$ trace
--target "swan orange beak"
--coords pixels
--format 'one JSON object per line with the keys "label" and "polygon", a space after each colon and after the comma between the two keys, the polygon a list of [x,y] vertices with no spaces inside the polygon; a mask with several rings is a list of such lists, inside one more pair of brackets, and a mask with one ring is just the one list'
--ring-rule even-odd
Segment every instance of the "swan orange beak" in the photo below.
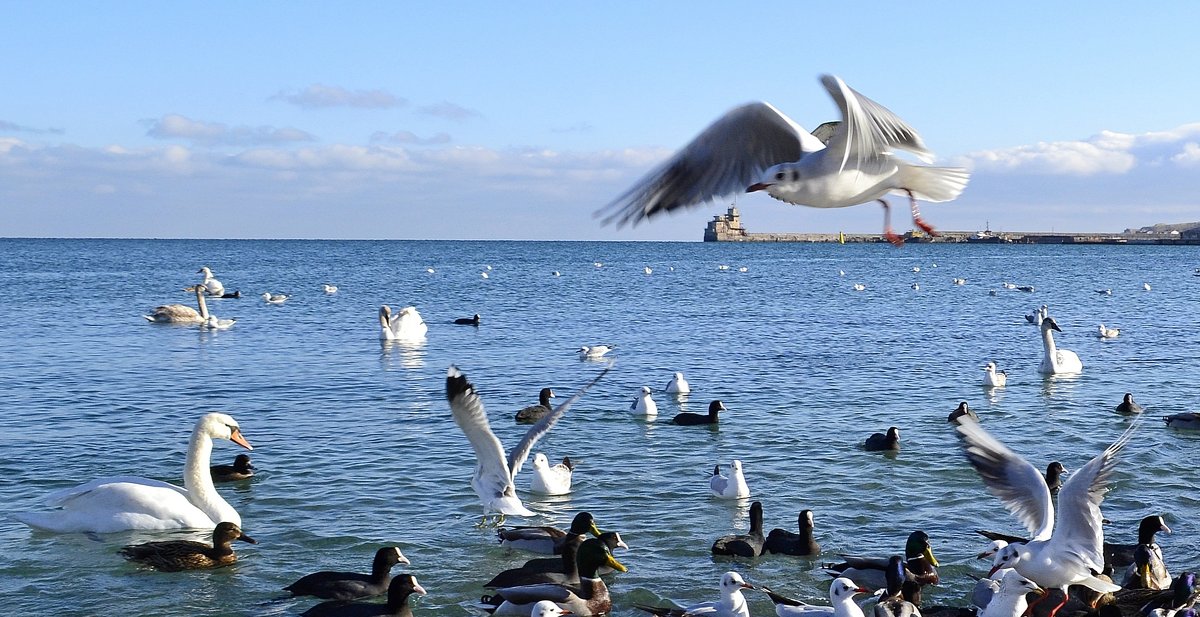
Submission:
{"label": "swan orange beak", "polygon": [[231,433],[230,440],[248,450],[253,450],[253,448],[249,442],[244,438],[238,428],[233,428]]}

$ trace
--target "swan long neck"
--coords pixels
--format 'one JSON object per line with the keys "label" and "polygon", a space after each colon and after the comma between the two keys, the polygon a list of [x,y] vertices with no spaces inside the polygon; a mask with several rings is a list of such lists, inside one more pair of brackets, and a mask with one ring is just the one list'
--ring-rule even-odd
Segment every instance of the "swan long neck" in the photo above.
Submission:
{"label": "swan long neck", "polygon": [[199,311],[201,318],[207,320],[209,316],[204,295],[203,287],[197,286],[195,291],[199,308]]}
{"label": "swan long neck", "polygon": [[189,502],[210,516],[215,523],[228,521],[240,524],[240,518],[216,490],[211,478],[210,466],[212,446],[212,438],[198,426],[191,436],[186,457],[184,475],[184,484]]}
{"label": "swan long neck", "polygon": [[1056,362],[1056,356],[1057,350],[1050,328],[1045,328],[1042,333],[1045,355],[1052,362]]}

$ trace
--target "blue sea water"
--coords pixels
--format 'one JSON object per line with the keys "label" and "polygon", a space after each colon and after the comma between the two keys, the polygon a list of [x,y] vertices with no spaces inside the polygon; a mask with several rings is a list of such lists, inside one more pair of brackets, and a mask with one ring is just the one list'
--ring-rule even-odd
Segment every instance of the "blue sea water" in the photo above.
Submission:
{"label": "blue sea water", "polygon": [[[529,465],[516,482],[537,523],[566,526],[575,511],[593,511],[601,529],[618,529],[632,548],[616,555],[630,570],[608,578],[618,616],[637,615],[631,604],[716,599],[719,575],[729,569],[792,596],[819,601],[827,596],[828,578],[819,567],[845,553],[885,556],[900,552],[911,530],[925,529],[942,564],[942,585],[925,590],[929,604],[960,604],[985,564],[972,559],[986,544],[974,528],[1022,531],[964,460],[945,416],[964,400],[979,412],[985,427],[1040,468],[1053,459],[1075,470],[1117,437],[1130,422],[1112,410],[1128,390],[1149,415],[1126,450],[1103,508],[1109,540],[1132,541],[1140,517],[1161,512],[1176,533],[1159,539],[1173,571],[1200,565],[1195,460],[1199,436],[1163,427],[1160,416],[1200,408],[1198,247],[1114,246],[872,245],[526,242],[56,240],[0,240],[0,590],[7,615],[295,615],[315,603],[305,598],[278,600],[281,586],[320,568],[366,571],[376,547],[397,543],[429,595],[415,602],[417,615],[470,615],[488,577],[529,557],[500,548],[489,530],[475,528],[482,511],[469,485],[475,458],[444,402],[446,367],[458,365],[479,389],[499,438],[510,447],[525,432],[511,417],[548,385],[564,400],[604,366],[575,356],[579,345],[616,344],[614,371],[583,397],[535,450],[577,462],[573,493],[549,498],[528,495]],[[36,509],[47,492],[105,475],[133,474],[179,482],[191,424],[210,409],[232,414],[254,446],[255,479],[219,487],[259,545],[238,545],[239,564],[222,570],[166,574],[134,568],[116,553],[123,544],[198,533],[57,534],[33,532],[10,515]],[[794,528],[799,509],[814,510],[820,559],[770,556],[751,561],[712,558],[708,549],[715,537],[747,529],[748,501],[709,498],[707,477],[715,464],[741,459],[755,500],[763,501],[767,527]],[[158,304],[193,301],[182,287],[199,281],[202,264],[247,297],[209,301],[212,313],[239,321],[226,332],[149,324],[141,316]],[[1085,362],[1080,377],[1044,378],[1036,372],[1043,353],[1038,333],[1022,316],[1045,303],[1065,332],[1056,339]],[[376,311],[383,304],[417,306],[430,328],[421,346],[380,343]],[[702,412],[717,397],[728,407],[718,428],[672,426],[667,421],[680,410]],[[864,438],[891,425],[902,429],[902,451],[894,456],[863,451]],[[652,386],[661,413],[656,421],[631,418],[626,409],[642,385]],[[984,389],[981,366],[990,360],[1009,372],[1007,388]],[[661,391],[675,370],[685,372],[694,391],[683,401]],[[229,462],[241,449],[219,441],[213,462]],[[1121,328],[1120,338],[1103,342],[1095,335],[1099,323]],[[769,599],[750,592],[754,615],[772,614]],[[257,297],[264,290],[293,296],[281,306]],[[475,312],[483,316],[478,329],[450,324]],[[1037,288],[1029,294],[1001,288],[1006,281]]]}

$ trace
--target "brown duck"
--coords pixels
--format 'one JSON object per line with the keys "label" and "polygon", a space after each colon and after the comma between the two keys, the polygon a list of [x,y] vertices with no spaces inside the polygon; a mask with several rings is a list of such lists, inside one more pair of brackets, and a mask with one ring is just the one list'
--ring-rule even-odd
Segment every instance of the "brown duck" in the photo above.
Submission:
{"label": "brown duck", "polygon": [[158,570],[170,572],[221,567],[231,565],[236,562],[237,558],[231,546],[233,541],[239,540],[257,545],[257,540],[243,534],[238,525],[230,522],[221,522],[214,528],[212,545],[199,542],[179,540],[171,541],[157,541],[123,547],[120,552],[128,559],[151,567]]}

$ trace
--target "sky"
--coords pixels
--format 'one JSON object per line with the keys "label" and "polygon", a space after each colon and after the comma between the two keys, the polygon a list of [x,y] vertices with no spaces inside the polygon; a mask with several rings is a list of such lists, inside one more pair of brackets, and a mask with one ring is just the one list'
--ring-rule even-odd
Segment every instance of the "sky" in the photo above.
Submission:
{"label": "sky", "polygon": [[[921,206],[926,220],[946,230],[1115,232],[1157,223],[1200,221],[1200,41],[1200,3],[1190,2],[881,2],[471,2],[85,2],[0,0],[0,191],[0,237],[43,237],[700,240],[705,223],[733,203],[729,197],[621,229],[602,225],[593,215],[731,108],[750,101],[766,100],[808,130],[840,115],[818,80],[828,72],[890,109],[918,130],[939,164],[970,168],[972,180],[958,200]],[[883,222],[878,204],[827,210],[788,205],[758,194],[736,196],[749,231],[879,233]]]}

